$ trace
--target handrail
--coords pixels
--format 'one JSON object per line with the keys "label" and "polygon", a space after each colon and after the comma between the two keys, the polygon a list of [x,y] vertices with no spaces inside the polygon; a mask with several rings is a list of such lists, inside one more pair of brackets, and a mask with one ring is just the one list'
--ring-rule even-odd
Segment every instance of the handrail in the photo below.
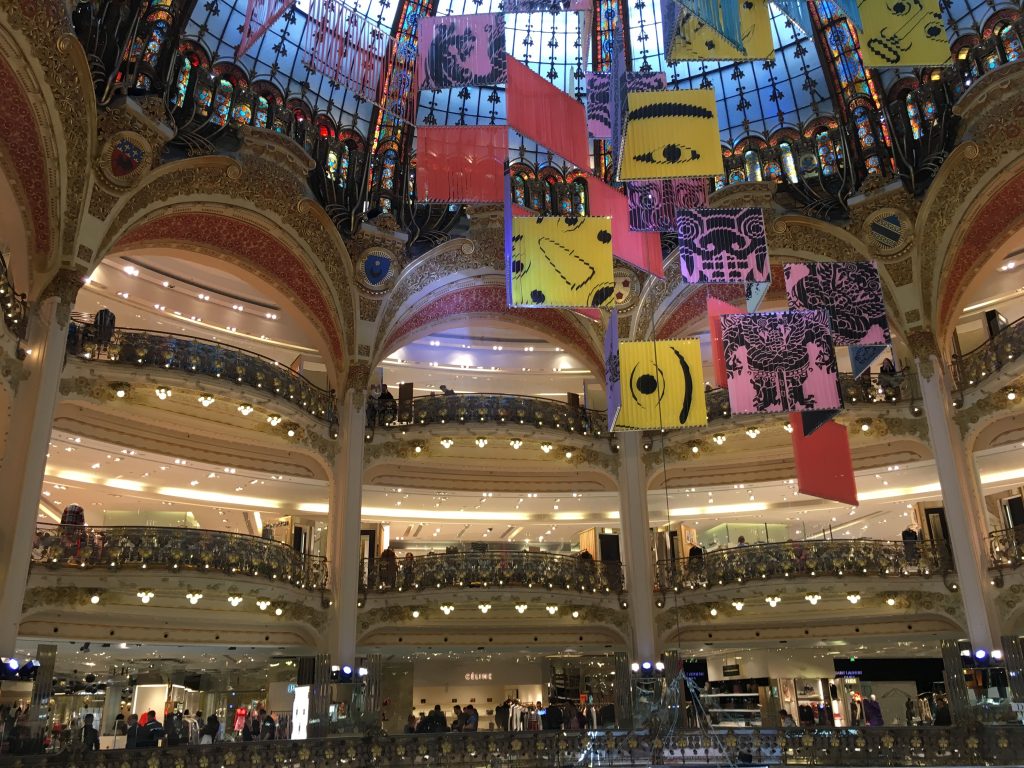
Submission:
{"label": "handrail", "polygon": [[1016,527],[998,530],[989,534],[989,554],[993,566],[1018,567],[1024,564],[1024,526],[1016,526]]}
{"label": "handrail", "polygon": [[110,571],[124,568],[161,569],[177,572],[191,570],[259,577],[309,590],[323,590],[327,588],[328,567],[324,557],[300,553],[285,544],[255,536],[204,529],[176,528],[153,526],[87,526],[39,524],[36,530],[32,553],[32,564],[51,568],[72,567],[76,569],[102,568]]}
{"label": "handrail", "polygon": [[1024,355],[1024,316],[1002,328],[998,333],[968,352],[955,356],[953,368],[957,386],[962,390],[975,386],[1013,360]]}
{"label": "handrail", "polygon": [[940,575],[954,571],[952,557],[945,543],[934,541],[892,541],[859,539],[849,541],[839,540],[763,543],[708,552],[701,556],[662,561],[657,564],[657,589],[665,593],[686,589],[708,588],[752,581],[806,577],[833,577],[838,578],[923,576]]}
{"label": "handrail", "polygon": [[625,588],[621,563],[582,558],[578,555],[516,551],[488,551],[423,555],[412,558],[380,558],[360,561],[360,589],[364,592],[396,592],[432,589],[473,588],[479,587],[494,588],[563,589],[594,593],[620,593]]}
{"label": "handrail", "polygon": [[133,365],[151,365],[166,369],[174,369],[247,385],[267,394],[292,401],[313,417],[331,424],[337,422],[336,406],[333,392],[321,389],[300,374],[270,358],[236,347],[191,336],[127,328],[113,328],[107,337],[95,326],[72,322],[68,331],[67,353],[85,359]]}
{"label": "handrail", "polygon": [[3,315],[4,324],[20,340],[24,341],[27,333],[28,317],[28,305],[25,295],[17,292],[9,273],[5,258],[0,258],[0,311]]}

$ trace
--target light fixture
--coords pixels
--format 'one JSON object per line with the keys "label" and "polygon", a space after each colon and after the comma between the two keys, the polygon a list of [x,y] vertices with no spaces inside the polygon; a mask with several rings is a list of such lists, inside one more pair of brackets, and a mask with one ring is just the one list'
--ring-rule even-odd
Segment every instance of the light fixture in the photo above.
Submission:
{"label": "light fixture", "polygon": [[542,452],[546,454],[550,453],[553,449],[552,443],[545,442],[540,445]]}
{"label": "light fixture", "polygon": [[992,659],[997,661],[1002,660],[1003,656],[1003,652],[997,649],[992,651],[990,655]]}
{"label": "light fixture", "polygon": [[242,404],[237,407],[238,412],[244,416],[248,416],[252,413],[254,409],[252,405],[246,404]]}
{"label": "light fixture", "polygon": [[119,400],[125,398],[130,388],[129,384],[121,383],[114,383],[109,386]]}
{"label": "light fixture", "polygon": [[453,605],[449,604],[443,604],[439,606],[439,607],[443,614],[447,616],[451,614],[455,609]]}
{"label": "light fixture", "polygon": [[759,428],[751,427],[746,429],[746,435],[752,439],[759,437],[760,432]]}
{"label": "light fixture", "polygon": [[277,607],[274,612],[276,616],[280,616],[283,614],[283,610],[281,607]]}
{"label": "light fixture", "polygon": [[274,414],[272,414],[267,417],[267,422],[270,426],[275,427],[283,421],[281,416]]}
{"label": "light fixture", "polygon": [[700,450],[700,448],[699,444],[695,443],[691,443],[690,448],[691,453],[696,454],[694,455],[699,454]]}
{"label": "light fixture", "polygon": [[980,648],[974,651],[974,655],[978,660],[982,660],[986,658],[988,654],[986,650]]}
{"label": "light fixture", "polygon": [[202,599],[203,595],[200,591],[191,591],[186,594],[186,599],[191,603],[189,604],[195,605]]}
{"label": "light fixture", "polygon": [[294,438],[297,433],[297,429],[293,424],[287,427],[286,433],[289,438]]}
{"label": "light fixture", "polygon": [[817,593],[813,593],[805,596],[805,599],[813,605],[817,605],[817,604],[821,599],[821,595]]}
{"label": "light fixture", "polygon": [[860,593],[856,592],[852,592],[847,594],[847,599],[850,603],[855,605],[860,602],[861,598]]}
{"label": "light fixture", "polygon": [[871,427],[871,421],[868,419],[864,419],[860,421],[860,429],[862,432],[866,432],[870,431]]}
{"label": "light fixture", "polygon": [[552,616],[557,613],[559,609],[558,605],[550,604],[546,606],[547,612]]}
{"label": "light fixture", "polygon": [[734,608],[738,611],[742,611],[744,607],[745,603],[742,599],[736,599],[731,603]]}
{"label": "light fixture", "polygon": [[520,615],[525,613],[528,608],[528,604],[515,604],[515,609]]}
{"label": "light fixture", "polygon": [[572,618],[577,619],[579,618],[580,614],[581,613],[577,610],[573,610],[571,613]]}
{"label": "light fixture", "polygon": [[205,408],[209,407],[215,402],[215,398],[212,396],[203,394],[205,395],[201,395],[197,398],[199,403]]}
{"label": "light fixture", "polygon": [[233,594],[227,598],[229,603],[232,607],[236,607],[243,602],[243,598],[241,595]]}
{"label": "light fixture", "polygon": [[514,438],[509,441],[509,445],[515,450],[519,450],[524,442],[518,438]]}
{"label": "light fixture", "polygon": [[651,670],[653,665],[650,661],[646,661],[641,664],[641,666],[642,670],[646,671],[650,671]]}
{"label": "light fixture", "polygon": [[148,604],[152,600],[155,595],[153,591],[149,590],[141,590],[137,592],[137,597],[139,597],[143,604]]}
{"label": "light fixture", "polygon": [[260,611],[265,611],[271,604],[271,600],[260,599],[255,602]]}
{"label": "light fixture", "polygon": [[1006,390],[1006,396],[1007,400],[1012,401],[1016,400],[1017,396],[1017,392],[1016,392],[1015,388],[1011,387]]}
{"label": "light fixture", "polygon": [[423,446],[417,443],[414,447],[414,453],[419,454],[423,451]]}
{"label": "light fixture", "polygon": [[162,386],[160,386],[155,389],[155,393],[159,400],[165,400],[172,396],[172,389]]}
{"label": "light fixture", "polygon": [[717,607],[712,606],[714,607],[711,607],[709,612],[712,617],[714,617],[718,615],[718,611]]}
{"label": "light fixture", "polygon": [[777,606],[781,601],[781,597],[776,595],[770,595],[765,598],[766,603],[773,608]]}
{"label": "light fixture", "polygon": [[564,455],[567,460],[571,459],[574,453],[570,450],[566,450]]}
{"label": "light fixture", "polygon": [[417,619],[420,615],[420,611],[415,609],[411,611],[412,618]]}
{"label": "light fixture", "polygon": [[98,604],[102,598],[98,592],[93,592],[90,597],[90,603],[94,605]]}
{"label": "light fixture", "polygon": [[788,433],[793,433],[794,429],[791,423],[787,422],[783,425],[783,429]]}
{"label": "light fixture", "polygon": [[487,603],[483,603],[478,605],[480,612],[484,614],[488,613],[491,609],[491,604]]}
{"label": "light fixture", "polygon": [[634,662],[632,663],[631,664],[631,670],[635,673],[640,671],[640,665],[638,662]]}
{"label": "light fixture", "polygon": [[891,607],[896,605],[896,598],[892,596],[890,596],[886,598],[886,604]]}
{"label": "light fixture", "polygon": [[721,433],[717,433],[712,436],[712,440],[715,444],[719,446],[723,445],[726,441],[726,435]]}
{"label": "light fixture", "polygon": [[488,440],[483,437],[477,437],[474,442],[480,448],[484,448],[488,444]]}
{"label": "light fixture", "polygon": [[440,443],[445,449],[449,449],[454,443],[454,440],[448,437],[440,439]]}

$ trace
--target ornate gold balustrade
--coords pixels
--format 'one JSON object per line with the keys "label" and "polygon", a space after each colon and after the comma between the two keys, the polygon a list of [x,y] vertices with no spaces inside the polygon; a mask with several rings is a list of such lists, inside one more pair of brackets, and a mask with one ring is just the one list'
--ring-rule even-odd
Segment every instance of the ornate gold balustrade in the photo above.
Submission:
{"label": "ornate gold balustrade", "polygon": [[955,358],[953,368],[957,385],[962,390],[978,385],[995,374],[1015,360],[1024,355],[1024,317],[1003,328],[998,334],[973,350]]}
{"label": "ornate gold balustrade", "polygon": [[196,572],[233,574],[263,578],[307,590],[323,590],[327,588],[328,569],[326,558],[302,554],[282,543],[253,536],[201,529],[154,527],[90,527],[61,525],[39,525],[33,543],[32,562],[35,567],[52,569],[161,570],[176,573]]}

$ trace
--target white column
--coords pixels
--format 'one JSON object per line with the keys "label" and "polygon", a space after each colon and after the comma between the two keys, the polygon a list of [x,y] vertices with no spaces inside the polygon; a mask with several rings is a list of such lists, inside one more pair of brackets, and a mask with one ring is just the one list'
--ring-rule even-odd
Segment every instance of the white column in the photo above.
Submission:
{"label": "white column", "polygon": [[339,446],[334,468],[328,532],[329,567],[331,590],[334,604],[331,610],[328,637],[328,649],[332,664],[355,666],[358,625],[358,596],[364,441],[365,431],[363,394],[349,389],[339,407]]}
{"label": "white column", "polygon": [[932,355],[929,365],[919,365],[918,369],[932,370],[931,377],[921,377],[922,400],[941,489],[950,545],[956,569],[966,617],[969,637],[973,646],[989,651],[999,648],[1000,622],[988,574],[987,529],[985,523],[985,505],[973,456],[967,454],[959,429],[953,418],[953,408],[947,371],[942,361]]}
{"label": "white column", "polygon": [[619,464],[620,525],[623,557],[628,593],[629,614],[633,641],[631,661],[656,661],[656,642],[654,620],[653,565],[647,497],[646,473],[643,462],[642,433],[638,432],[617,433],[620,445]]}
{"label": "white column", "polygon": [[19,628],[49,442],[64,358],[67,328],[58,321],[59,297],[55,296],[41,301],[31,308],[26,341],[22,344],[27,353],[24,364],[27,377],[20,382],[13,400],[11,421],[6,425],[8,435],[6,452],[0,461],[0,531],[0,585],[0,655],[13,655]]}

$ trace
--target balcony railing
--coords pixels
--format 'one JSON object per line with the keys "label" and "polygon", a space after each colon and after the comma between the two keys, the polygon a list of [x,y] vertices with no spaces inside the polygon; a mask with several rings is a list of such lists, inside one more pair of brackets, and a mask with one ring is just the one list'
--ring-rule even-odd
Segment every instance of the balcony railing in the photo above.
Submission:
{"label": "balcony railing", "polygon": [[433,589],[490,588],[520,588],[544,590],[570,590],[588,593],[619,593],[625,588],[621,563],[587,560],[578,556],[517,551],[494,551],[428,555],[400,560],[379,559],[361,562],[361,591],[366,592],[394,592]]}
{"label": "balcony railing", "polygon": [[5,260],[0,257],[0,311],[3,315],[4,324],[19,340],[24,340],[27,332],[28,312],[28,306],[25,296],[17,292],[8,272]]}
{"label": "balcony railing", "polygon": [[924,576],[941,575],[953,571],[952,558],[947,548],[941,542],[927,541],[896,542],[872,540],[835,541],[806,541],[759,544],[709,552],[701,556],[660,562],[657,568],[658,590],[668,592],[764,580],[809,577],[832,577],[836,578]]}
{"label": "balcony railing", "polygon": [[39,566],[56,569],[73,567],[77,570],[95,568],[111,571],[123,569],[159,569],[174,572],[194,571],[259,577],[309,590],[327,589],[327,564],[325,558],[302,554],[282,543],[253,536],[201,529],[154,527],[88,527],[68,525],[39,525],[33,545],[32,562]]}
{"label": "balcony railing", "polygon": [[68,336],[68,353],[82,358],[139,367],[146,366],[209,377],[250,387],[262,393],[288,401],[301,408],[318,420],[333,424],[337,421],[334,393],[319,388],[304,377],[276,361],[246,350],[189,336],[157,333],[142,330],[122,328],[114,329],[107,339],[96,326],[77,322],[72,324]]}
{"label": "balcony railing", "polygon": [[992,565],[999,567],[1018,567],[1024,564],[1024,526],[1017,527],[995,531],[989,535],[989,549]]}
{"label": "balcony railing", "polygon": [[395,768],[422,765],[441,765],[450,768],[497,768],[576,765],[603,766],[680,765],[816,765],[839,766],[903,765],[928,766],[978,765],[1016,765],[1024,749],[1024,727],[987,725],[974,727],[884,727],[765,730],[729,729],[716,734],[694,731],[679,731],[653,735],[647,732],[505,731],[368,737],[358,736],[247,742],[223,742],[211,745],[94,752],[85,752],[75,743],[69,751],[28,757],[4,757],[0,764],[39,768],[75,765],[84,768],[114,764],[122,768],[179,768],[186,766],[260,765],[284,768],[326,768],[343,765]]}
{"label": "balcony railing", "polygon": [[994,336],[973,350],[955,358],[954,372],[958,388],[963,390],[979,384],[1012,361],[1024,355],[1024,316],[1001,330]]}

